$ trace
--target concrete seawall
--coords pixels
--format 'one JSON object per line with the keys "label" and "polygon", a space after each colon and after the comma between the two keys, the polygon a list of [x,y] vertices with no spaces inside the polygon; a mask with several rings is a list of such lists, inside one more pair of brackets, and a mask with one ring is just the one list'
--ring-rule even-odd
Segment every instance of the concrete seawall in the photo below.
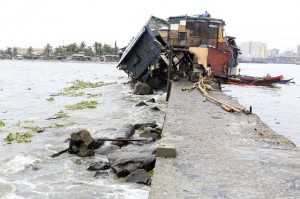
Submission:
{"label": "concrete seawall", "polygon": [[[180,89],[193,84],[187,81],[179,81],[172,84],[162,136],[160,143],[168,143],[175,144],[177,157],[171,158],[157,157],[149,199],[200,198],[300,198],[300,150],[289,140],[273,131],[254,114],[248,115],[241,113],[231,113],[224,110],[218,105],[209,101],[203,102],[203,97],[197,89],[190,91],[184,91]],[[234,104],[239,103],[220,91],[212,91],[209,95]]]}

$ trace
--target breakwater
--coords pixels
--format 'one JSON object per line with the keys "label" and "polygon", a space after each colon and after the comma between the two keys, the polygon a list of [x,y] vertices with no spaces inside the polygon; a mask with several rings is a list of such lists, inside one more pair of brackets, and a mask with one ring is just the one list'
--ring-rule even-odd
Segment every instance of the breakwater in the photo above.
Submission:
{"label": "breakwater", "polygon": [[[255,198],[297,198],[300,194],[299,184],[300,174],[300,152],[293,142],[278,134],[263,122],[255,114],[247,115],[239,113],[228,113],[212,102],[204,101],[198,90],[182,92],[182,88],[190,86],[190,82],[179,81],[172,84],[171,92],[165,119],[161,143],[171,143],[175,145],[176,153],[176,158],[157,157],[149,198]],[[220,91],[212,91],[211,95],[222,100],[237,104],[239,103]]]}

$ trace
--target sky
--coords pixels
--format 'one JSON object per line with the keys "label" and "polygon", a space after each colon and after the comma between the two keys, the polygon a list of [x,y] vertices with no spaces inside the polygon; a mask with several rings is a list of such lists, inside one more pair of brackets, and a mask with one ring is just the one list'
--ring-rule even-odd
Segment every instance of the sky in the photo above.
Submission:
{"label": "sky", "polygon": [[83,41],[88,45],[92,45],[96,41],[114,46],[115,40],[118,47],[122,47],[127,46],[129,42],[141,29],[151,15],[164,19],[170,16],[203,14],[207,10],[213,18],[223,19],[226,24],[225,29],[226,35],[235,37],[238,44],[249,41],[266,43],[268,49],[277,48],[282,52],[291,50],[297,52],[297,45],[300,45],[300,27],[299,23],[300,15],[298,4],[299,0],[250,0],[246,1],[232,0],[156,0],[149,1],[137,0],[0,0],[0,49],[5,49],[8,47],[16,47],[27,48],[30,46],[34,48],[44,48],[48,43],[54,47],[70,44],[76,42],[77,44]]}

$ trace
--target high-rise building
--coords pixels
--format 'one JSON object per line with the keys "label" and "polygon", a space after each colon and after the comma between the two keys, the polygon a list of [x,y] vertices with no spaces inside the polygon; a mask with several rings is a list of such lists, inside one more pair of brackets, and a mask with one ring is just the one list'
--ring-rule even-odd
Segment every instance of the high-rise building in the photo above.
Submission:
{"label": "high-rise building", "polygon": [[300,55],[300,45],[298,45],[297,48],[297,54]]}
{"label": "high-rise building", "polygon": [[239,46],[241,50],[242,54],[240,56],[241,58],[248,59],[265,58],[267,57],[267,44],[265,43],[259,42],[255,42],[249,41],[251,42],[241,42],[240,46]]}
{"label": "high-rise building", "polygon": [[273,48],[274,49],[269,49],[268,52],[268,57],[278,57],[279,55],[279,49]]}

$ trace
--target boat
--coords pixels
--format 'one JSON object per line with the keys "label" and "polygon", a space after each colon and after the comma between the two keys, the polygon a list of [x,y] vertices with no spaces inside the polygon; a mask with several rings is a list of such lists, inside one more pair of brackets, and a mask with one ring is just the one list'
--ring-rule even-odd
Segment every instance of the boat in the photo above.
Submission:
{"label": "boat", "polygon": [[280,84],[286,84],[292,82],[290,81],[294,79],[292,78],[290,79],[283,79],[279,82],[276,83]]}
{"label": "boat", "polygon": [[259,77],[245,76],[239,75],[241,76],[236,76],[230,77],[228,78],[226,83],[228,84],[243,85],[253,85],[266,86],[270,86],[283,80],[283,75],[275,76]]}

